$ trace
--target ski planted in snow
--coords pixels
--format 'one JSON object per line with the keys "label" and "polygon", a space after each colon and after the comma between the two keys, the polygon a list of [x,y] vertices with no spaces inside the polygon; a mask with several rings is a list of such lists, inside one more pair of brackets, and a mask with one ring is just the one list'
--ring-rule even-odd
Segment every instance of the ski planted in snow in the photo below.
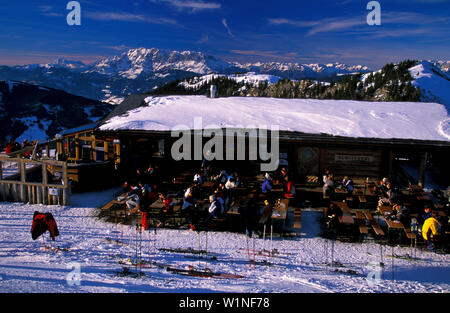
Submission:
{"label": "ski planted in snow", "polygon": [[241,275],[225,273],[213,272],[209,269],[206,269],[208,268],[202,270],[191,267],[187,269],[168,267],[167,266],[166,270],[173,273],[181,275],[197,277],[209,278],[240,279],[245,278],[245,277]]}

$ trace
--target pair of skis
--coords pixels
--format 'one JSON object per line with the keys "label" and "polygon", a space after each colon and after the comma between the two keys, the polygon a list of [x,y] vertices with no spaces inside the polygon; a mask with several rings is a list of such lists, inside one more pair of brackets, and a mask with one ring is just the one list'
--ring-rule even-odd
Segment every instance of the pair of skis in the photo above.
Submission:
{"label": "pair of skis", "polygon": [[58,247],[60,246],[53,247],[50,240],[50,245],[48,247],[45,242],[45,238],[46,237],[42,236],[43,242],[43,247],[45,251],[50,251],[58,253],[65,252],[71,252],[70,247]]}

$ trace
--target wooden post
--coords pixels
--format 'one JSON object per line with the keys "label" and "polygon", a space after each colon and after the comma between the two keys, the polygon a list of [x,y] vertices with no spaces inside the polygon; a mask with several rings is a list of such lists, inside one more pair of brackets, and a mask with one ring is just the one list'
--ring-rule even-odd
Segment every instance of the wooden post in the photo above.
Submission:
{"label": "wooden post", "polygon": [[421,157],[419,168],[418,185],[419,187],[423,188],[424,186],[425,180],[425,176],[426,164],[428,156],[428,152],[424,152]]}
{"label": "wooden post", "polygon": [[63,166],[63,181],[62,200],[62,205],[68,205],[70,204],[69,195],[69,189],[68,170],[68,166],[66,162]]}
{"label": "wooden post", "polygon": [[43,204],[42,190],[42,186],[36,186],[36,190],[35,192],[36,198],[36,202],[39,204]]}
{"label": "wooden post", "polygon": [[62,143],[63,142],[59,141],[55,144],[57,144],[57,154],[62,154]]}
{"label": "wooden post", "polygon": [[104,161],[107,161],[109,159],[108,154],[108,142],[106,141],[104,141]]}
{"label": "wooden post", "polygon": [[2,201],[6,201],[5,190],[5,184],[1,183],[0,184],[0,194]]}
{"label": "wooden post", "polygon": [[96,144],[95,137],[93,137],[93,139],[91,143],[92,155],[92,160],[96,161]]}
{"label": "wooden post", "polygon": [[22,184],[19,185],[20,197],[20,201],[24,202],[25,204],[27,201],[28,195],[26,191],[26,185],[25,187],[26,177],[26,170],[25,163],[21,158],[20,160],[20,172],[21,180]]}
{"label": "wooden post", "polygon": [[44,162],[42,166],[42,185],[43,183],[42,192],[42,200],[43,204],[49,204],[48,197],[48,193],[47,184],[48,180],[47,171],[47,163]]}
{"label": "wooden post", "polygon": [[80,152],[79,139],[78,141],[79,136],[77,133],[75,136],[75,157],[76,161],[80,160]]}

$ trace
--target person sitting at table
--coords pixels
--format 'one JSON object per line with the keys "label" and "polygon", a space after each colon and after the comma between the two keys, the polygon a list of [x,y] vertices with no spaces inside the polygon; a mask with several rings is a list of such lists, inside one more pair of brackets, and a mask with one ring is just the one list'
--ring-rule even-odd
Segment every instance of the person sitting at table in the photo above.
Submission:
{"label": "person sitting at table", "polygon": [[426,241],[428,249],[433,252],[436,252],[435,248],[435,244],[439,242],[441,237],[441,226],[438,221],[438,216],[437,212],[432,212],[432,215],[426,220],[425,221],[422,227],[422,236],[425,241]]}
{"label": "person sitting at table", "polygon": [[286,183],[285,177],[288,176],[288,173],[286,168],[284,167],[282,167],[279,173],[276,173],[274,178],[273,181],[275,185],[281,184],[282,186],[282,188],[284,188]]}
{"label": "person sitting at table", "polygon": [[191,209],[195,204],[197,200],[198,192],[198,184],[193,183],[195,184],[192,185],[188,188],[186,190],[183,197],[183,204],[181,210],[183,211],[189,209]]}
{"label": "person sitting at table", "polygon": [[373,189],[373,193],[378,196],[381,197],[384,195],[385,195],[388,190],[386,185],[388,181],[388,179],[387,178],[383,178],[379,183],[379,184],[374,186]]}
{"label": "person sitting at table", "polygon": [[271,174],[267,173],[266,172],[265,176],[261,189],[261,193],[262,197],[261,199],[264,203],[266,207],[269,206],[267,207],[273,208],[273,206],[275,202],[275,196],[272,191],[273,187],[273,179]]}
{"label": "person sitting at table", "polygon": [[348,196],[352,196],[354,189],[353,182],[354,181],[347,176],[344,176],[342,183],[342,187],[347,191],[348,195]]}
{"label": "person sitting at table", "polygon": [[328,179],[328,177],[331,173],[327,168],[326,170],[325,168],[324,173],[322,177],[322,181],[324,185],[325,185]]}
{"label": "person sitting at table", "polygon": [[202,186],[203,182],[203,178],[202,173],[201,171],[197,171],[197,172],[194,176],[193,182],[194,182],[198,183],[199,186]]}
{"label": "person sitting at table", "polygon": [[326,223],[327,227],[327,229],[333,229],[337,228],[340,222],[339,220],[343,215],[343,213],[340,207],[334,203],[331,203],[326,213],[327,217]]}
{"label": "person sitting at table", "polygon": [[394,221],[399,221],[406,227],[404,228],[409,228],[410,224],[410,220],[409,213],[407,207],[403,206],[402,206],[398,203],[394,203],[392,211],[387,217],[389,220]]}
{"label": "person sitting at table", "polygon": [[287,198],[294,198],[296,193],[296,190],[295,183],[291,180],[288,178],[290,177],[286,175],[284,178],[284,197]]}
{"label": "person sitting at table", "polygon": [[381,195],[380,199],[378,203],[378,206],[388,205],[392,205],[398,202],[399,199],[398,192],[392,188],[392,187],[391,183],[387,183],[386,186],[386,192],[382,192],[382,197]]}
{"label": "person sitting at table", "polygon": [[227,182],[228,178],[229,175],[227,174],[226,170],[223,170],[219,173],[220,174],[216,176],[215,179],[216,182],[219,183],[225,184]]}
{"label": "person sitting at table", "polygon": [[190,224],[191,230],[198,230],[196,229],[207,227],[214,218],[219,218],[223,211],[223,208],[221,203],[217,197],[213,195],[212,194],[209,198],[210,205],[208,209],[209,214],[205,220],[197,225],[195,225],[192,223]]}
{"label": "person sitting at table", "polygon": [[225,185],[225,186],[227,189],[231,189],[236,188],[240,186],[240,179],[238,174],[235,170],[232,175],[228,180]]}
{"label": "person sitting at table", "polygon": [[129,214],[136,211],[139,209],[142,195],[142,192],[138,185],[134,182],[132,182],[128,185],[130,186],[130,190],[127,194],[125,203],[128,212],[128,216]]}
{"label": "person sitting at table", "polygon": [[157,226],[157,227],[164,226],[167,218],[167,215],[173,212],[173,208],[175,204],[172,197],[168,196],[168,195],[163,193],[164,194],[160,194],[159,200],[164,204],[163,208],[160,210],[159,215],[159,222]]}
{"label": "person sitting at table", "polygon": [[226,189],[224,184],[220,183],[214,194],[220,203],[221,203],[223,212],[220,213],[223,213],[229,210],[229,206],[231,197],[229,190],[227,188]]}
{"label": "person sitting at table", "polygon": [[335,192],[335,186],[334,182],[333,177],[332,175],[328,175],[328,176],[323,187],[323,196],[325,197],[329,197],[331,200],[334,196]]}

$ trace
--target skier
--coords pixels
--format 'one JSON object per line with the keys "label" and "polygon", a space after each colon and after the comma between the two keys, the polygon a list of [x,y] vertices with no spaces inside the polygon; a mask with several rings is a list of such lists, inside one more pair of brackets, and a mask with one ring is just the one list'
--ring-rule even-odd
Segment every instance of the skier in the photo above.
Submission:
{"label": "skier", "polygon": [[441,233],[441,226],[437,219],[439,215],[435,212],[433,212],[431,216],[425,221],[423,226],[422,227],[422,236],[425,241],[426,241],[428,249],[433,252],[436,252],[435,245],[436,243],[440,241]]}
{"label": "skier", "polygon": [[196,227],[196,226],[191,223],[190,225],[192,230],[196,230],[198,228],[202,228],[208,226],[211,220],[220,216],[223,209],[221,202],[213,195],[209,196],[210,206],[208,209],[209,214],[207,218],[201,223]]}
{"label": "skier", "polygon": [[138,187],[140,191],[139,200],[140,201],[139,210],[141,213],[141,218],[142,230],[146,230],[148,226],[148,215],[150,210],[150,206],[153,201],[153,191],[151,187],[146,184],[139,182]]}

